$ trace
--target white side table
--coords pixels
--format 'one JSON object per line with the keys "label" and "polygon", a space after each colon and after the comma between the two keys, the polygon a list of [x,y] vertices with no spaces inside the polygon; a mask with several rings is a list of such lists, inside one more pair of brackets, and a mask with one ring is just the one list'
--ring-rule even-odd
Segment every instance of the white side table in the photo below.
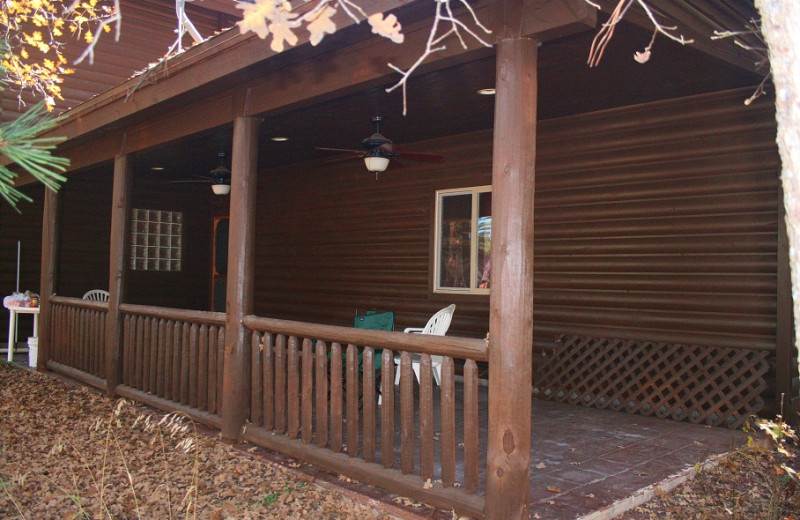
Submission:
{"label": "white side table", "polygon": [[40,311],[40,307],[13,307],[6,307],[8,310],[10,315],[9,320],[9,328],[7,350],[7,358],[8,362],[12,362],[17,339],[17,334],[16,327],[18,314],[33,314],[33,337],[38,337],[38,316]]}

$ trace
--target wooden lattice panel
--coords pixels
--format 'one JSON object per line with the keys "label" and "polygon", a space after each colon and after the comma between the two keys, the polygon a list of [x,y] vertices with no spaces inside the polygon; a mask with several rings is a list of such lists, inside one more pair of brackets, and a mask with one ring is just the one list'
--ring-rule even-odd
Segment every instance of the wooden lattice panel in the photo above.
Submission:
{"label": "wooden lattice panel", "polygon": [[534,395],[551,400],[715,426],[740,427],[751,414],[759,413],[764,404],[761,394],[767,388],[764,376],[768,370],[767,351],[688,345],[681,345],[632,340],[610,339],[565,335],[556,340],[557,351],[539,368],[534,377]]}

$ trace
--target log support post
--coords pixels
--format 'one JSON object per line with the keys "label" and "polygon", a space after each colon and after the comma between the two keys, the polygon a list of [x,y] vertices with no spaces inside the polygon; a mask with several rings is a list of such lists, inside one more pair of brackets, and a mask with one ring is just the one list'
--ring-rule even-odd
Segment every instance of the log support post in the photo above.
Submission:
{"label": "log support post", "polygon": [[486,519],[491,520],[520,520],[529,518],[530,452],[531,446],[531,396],[533,317],[534,188],[537,86],[537,41],[523,36],[519,25],[525,17],[519,11],[521,3],[513,0],[499,0],[498,5],[499,19],[504,22],[497,41],[496,93],[492,179],[492,279],[490,307],[489,398],[489,429],[487,465]]}
{"label": "log support post", "polygon": [[254,253],[255,202],[257,175],[258,119],[238,116],[234,121],[233,137],[230,218],[226,304],[227,315],[225,337],[222,400],[222,437],[229,442],[236,442],[241,438],[249,407],[250,386],[249,351],[249,335],[242,322],[243,317],[253,313]]}
{"label": "log support post", "polygon": [[114,162],[111,221],[109,273],[109,298],[105,334],[105,349],[106,357],[105,364],[106,390],[109,395],[115,395],[117,386],[121,383],[122,370],[123,324],[119,308],[126,299],[127,252],[129,243],[132,190],[132,161],[128,155],[117,155]]}
{"label": "log support post", "polygon": [[49,189],[45,189],[42,236],[40,283],[39,349],[37,360],[37,370],[45,372],[47,362],[52,356],[54,339],[51,334],[52,322],[50,298],[55,292],[56,284],[57,268],[59,220],[59,208],[60,196],[58,192]]}

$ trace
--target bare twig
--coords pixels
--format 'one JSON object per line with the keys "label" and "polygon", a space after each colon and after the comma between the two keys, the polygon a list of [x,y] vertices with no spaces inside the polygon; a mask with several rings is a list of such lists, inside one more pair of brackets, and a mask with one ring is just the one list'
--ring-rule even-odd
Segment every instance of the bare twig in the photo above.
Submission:
{"label": "bare twig", "polygon": [[[590,67],[594,67],[598,65],[608,44],[613,37],[616,26],[625,16],[630,8],[634,5],[640,6],[652,23],[654,28],[654,35],[650,43],[645,49],[645,53],[649,53],[652,47],[655,38],[655,34],[659,33],[683,45],[694,43],[694,40],[685,38],[682,34],[676,33],[678,26],[665,26],[657,20],[650,7],[644,0],[619,0],[609,19],[598,32],[592,43],[587,61]],[[590,5],[599,9],[600,5],[590,0],[584,0]]]}
{"label": "bare twig", "polygon": [[[120,40],[122,16],[120,6],[120,0],[114,0],[114,7],[108,16],[102,17],[98,19],[99,23],[94,32],[92,41],[88,45],[81,54],[75,61],[76,65],[80,63],[89,56],[89,62],[93,64],[94,56],[94,49],[102,34],[107,26],[115,25],[115,42]],[[67,9],[67,12],[72,12],[79,4],[81,0],[74,0]]]}
{"label": "bare twig", "polygon": [[[431,54],[445,50],[446,46],[442,42],[452,35],[456,36],[463,47],[468,48],[462,32],[466,33],[480,44],[486,47],[491,47],[490,43],[486,42],[477,32],[464,23],[454,17],[449,0],[438,0],[436,4],[436,12],[424,51],[408,69],[404,70],[391,63],[387,63],[390,68],[401,74],[401,79],[392,86],[386,89],[387,94],[402,87],[403,97],[403,115],[407,115],[407,82],[410,77]],[[464,0],[458,0],[468,10],[475,26],[486,34],[491,34],[490,30],[481,23],[471,6]],[[440,23],[450,23],[449,28],[439,35]]]}
{"label": "bare twig", "polygon": [[[755,59],[754,64],[756,69],[762,70],[769,65],[769,58],[767,45],[762,34],[760,21],[750,19],[750,23],[744,24],[745,29],[737,31],[731,30],[715,30],[713,35],[709,39],[718,40],[732,38],[735,45],[751,53]],[[768,67],[767,71],[762,80],[751,95],[744,102],[745,105],[749,105],[754,101],[760,97],[766,95],[765,85],[772,77],[771,71]],[[761,46],[755,46],[744,42],[737,37],[742,36],[754,36],[761,44]]]}

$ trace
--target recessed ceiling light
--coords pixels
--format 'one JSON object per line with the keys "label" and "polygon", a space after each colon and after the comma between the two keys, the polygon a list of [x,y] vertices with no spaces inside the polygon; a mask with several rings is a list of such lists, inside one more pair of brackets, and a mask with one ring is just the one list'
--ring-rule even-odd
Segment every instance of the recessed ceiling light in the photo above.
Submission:
{"label": "recessed ceiling light", "polygon": [[271,138],[271,140],[275,142],[285,142],[289,140],[289,138],[284,136],[276,136]]}
{"label": "recessed ceiling light", "polygon": [[496,93],[496,89],[494,88],[484,88],[477,91],[478,94],[481,95],[488,96],[497,94]]}
{"label": "recessed ceiling light", "polygon": [[164,169],[164,167],[162,166],[152,166],[151,169],[153,171],[163,171]]}

